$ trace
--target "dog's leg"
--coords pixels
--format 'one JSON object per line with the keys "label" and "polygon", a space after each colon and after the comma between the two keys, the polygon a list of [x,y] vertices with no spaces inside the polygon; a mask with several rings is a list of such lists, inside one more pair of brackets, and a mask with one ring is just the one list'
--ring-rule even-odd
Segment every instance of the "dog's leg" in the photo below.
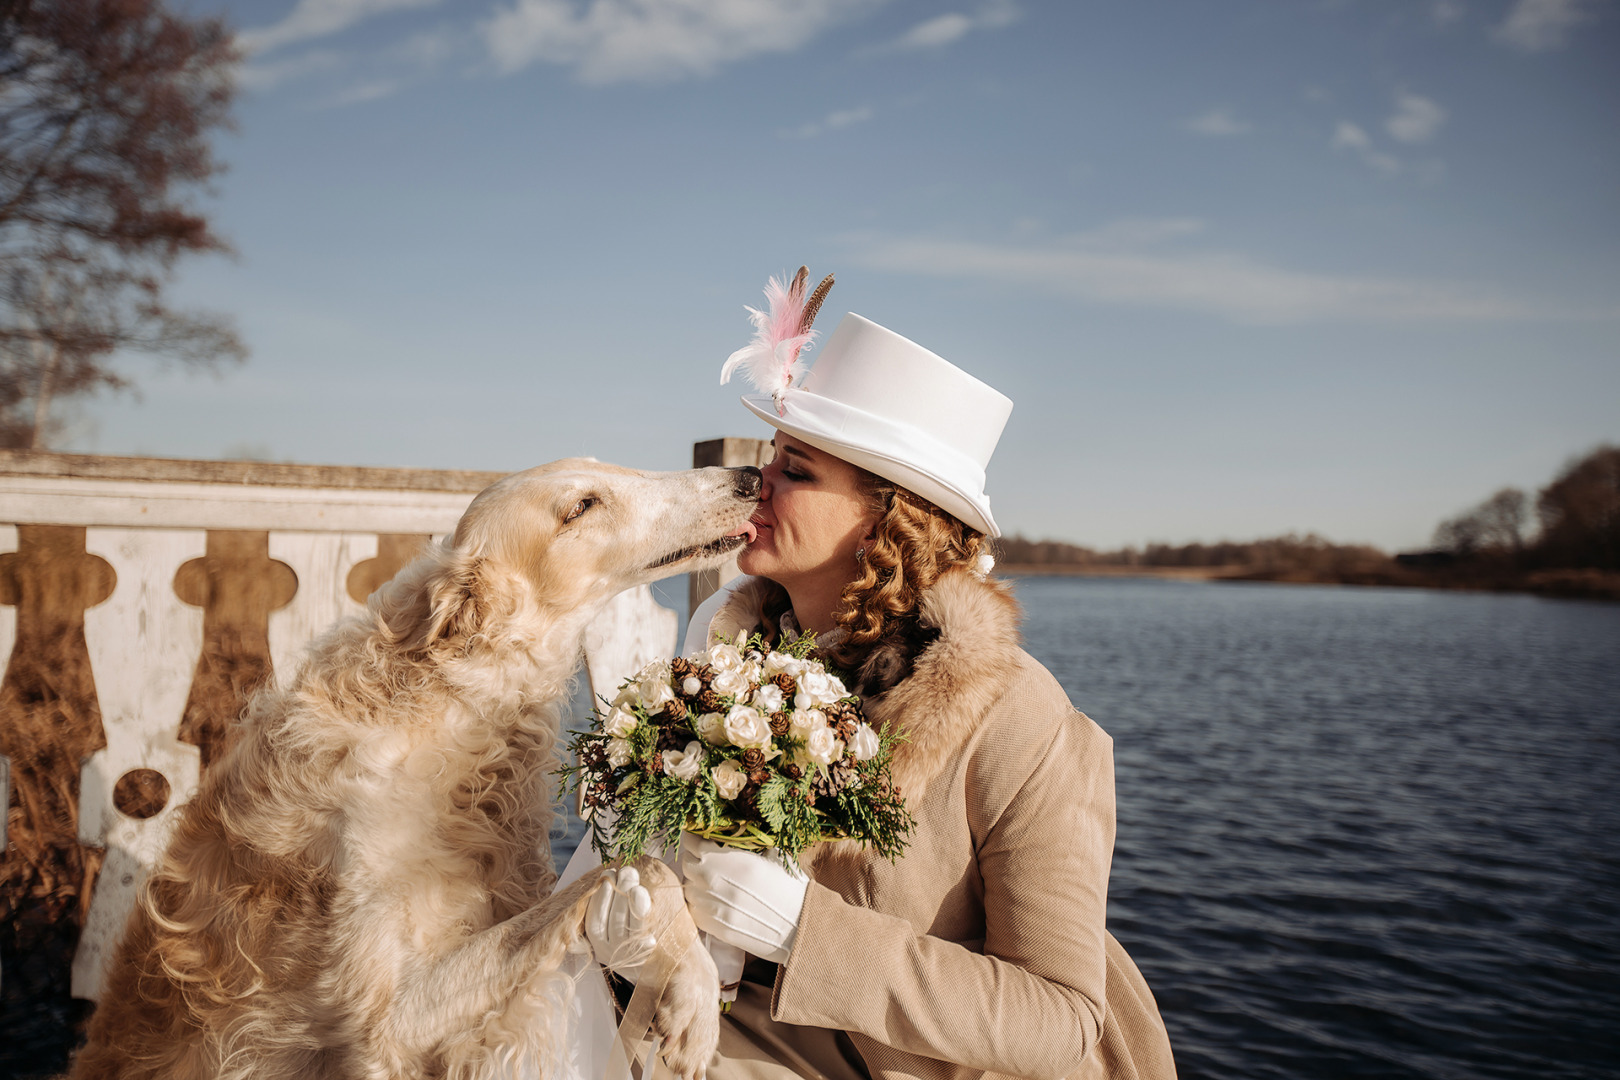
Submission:
{"label": "dog's leg", "polygon": [[[386,1029],[367,1032],[373,1045],[411,1047],[425,1059],[448,1050],[453,1058],[472,1052],[482,1030],[495,1024],[530,983],[558,971],[565,949],[582,931],[585,909],[602,875],[599,871],[587,875],[520,914],[476,934],[459,947],[424,964],[400,970],[394,993],[384,1009],[371,1011],[370,1023]],[[398,1070],[393,1062],[378,1063],[385,1072]],[[535,1032],[529,1036],[545,1042],[545,1033]]]}

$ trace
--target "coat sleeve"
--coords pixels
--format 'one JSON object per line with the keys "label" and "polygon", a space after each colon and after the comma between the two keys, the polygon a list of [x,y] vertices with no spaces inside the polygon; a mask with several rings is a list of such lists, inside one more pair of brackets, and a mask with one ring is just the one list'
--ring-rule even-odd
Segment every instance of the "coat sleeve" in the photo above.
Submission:
{"label": "coat sleeve", "polygon": [[[895,1049],[979,1069],[1047,1080],[1073,1075],[1099,1038],[1104,1015],[1106,895],[1114,834],[1114,796],[1111,739],[1085,717],[1070,709],[1036,765],[993,821],[974,827],[979,872],[984,883],[985,937],[981,951],[917,931],[908,920],[847,902],[835,891],[813,883],[807,895],[791,955],[778,982],[772,1016],[779,1021],[858,1032]],[[974,801],[970,776],[970,818]]]}

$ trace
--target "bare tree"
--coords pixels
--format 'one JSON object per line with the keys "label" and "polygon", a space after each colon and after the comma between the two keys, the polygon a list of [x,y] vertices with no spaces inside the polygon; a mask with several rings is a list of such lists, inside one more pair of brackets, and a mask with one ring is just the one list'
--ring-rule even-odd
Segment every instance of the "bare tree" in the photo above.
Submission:
{"label": "bare tree", "polygon": [[1528,502],[1524,492],[1514,488],[1503,488],[1486,500],[1457,517],[1443,522],[1437,527],[1433,542],[1436,547],[1464,556],[1484,553],[1517,555],[1524,547],[1524,530]]}
{"label": "bare tree", "polygon": [[1566,466],[1559,476],[1538,494],[1537,511],[1543,527],[1535,551],[1542,562],[1554,566],[1620,570],[1620,447],[1601,446]]}
{"label": "bare tree", "polygon": [[221,21],[174,15],[161,0],[0,0],[0,446],[43,446],[52,434],[51,405],[60,398],[128,385],[114,364],[122,351],[144,352],[199,366],[242,359],[246,351],[228,321],[218,316],[174,311],[162,293],[182,255],[229,250],[187,200],[221,170],[207,141],[215,129],[228,125],[235,51]]}

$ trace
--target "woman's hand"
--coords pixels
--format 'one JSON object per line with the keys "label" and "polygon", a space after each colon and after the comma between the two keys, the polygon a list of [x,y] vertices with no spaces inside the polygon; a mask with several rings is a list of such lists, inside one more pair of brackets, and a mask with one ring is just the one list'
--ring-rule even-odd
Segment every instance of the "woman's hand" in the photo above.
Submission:
{"label": "woman's hand", "polygon": [[632,867],[626,867],[607,871],[587,911],[584,931],[599,964],[634,982],[640,967],[656,945],[656,938],[648,932],[647,917],[652,907],[652,896],[641,883],[639,871]]}
{"label": "woman's hand", "polygon": [[686,902],[698,927],[725,942],[767,960],[784,964],[789,956],[810,880],[800,872],[789,870],[778,861],[747,851],[729,848],[689,835],[683,835],[681,857]]}

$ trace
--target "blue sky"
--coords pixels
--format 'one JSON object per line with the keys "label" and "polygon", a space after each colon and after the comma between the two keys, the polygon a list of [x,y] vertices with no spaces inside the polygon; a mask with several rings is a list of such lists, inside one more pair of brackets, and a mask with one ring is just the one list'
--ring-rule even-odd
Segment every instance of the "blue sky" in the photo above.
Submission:
{"label": "blue sky", "polygon": [[1535,489],[1572,455],[1620,436],[1620,11],[1617,0],[1094,0],[927,3],[898,0],[259,0],[189,6],[224,13],[249,51],[235,131],[219,142],[230,169],[205,202],[240,255],[186,265],[174,285],[179,300],[235,315],[253,357],[216,378],[133,364],[144,393],[84,406],[73,448],[98,452],[506,470],[578,453],[647,468],[684,468],[694,439],[761,432],[716,376],[725,355],[744,344],[765,277],[805,264],[839,277],[822,323],[853,309],[919,341],[1005,391],[1017,404],[989,476],[995,514],[1006,530],[1100,545],[1264,536],[1297,529],[1399,549],[1424,544],[1437,521],[1510,484]]}

